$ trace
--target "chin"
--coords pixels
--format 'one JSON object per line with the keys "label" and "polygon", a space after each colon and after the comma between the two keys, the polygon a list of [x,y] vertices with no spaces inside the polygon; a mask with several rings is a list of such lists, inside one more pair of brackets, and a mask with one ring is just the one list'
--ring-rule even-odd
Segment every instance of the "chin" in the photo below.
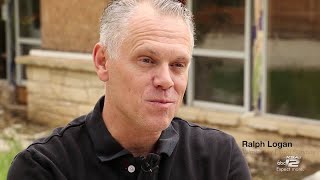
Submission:
{"label": "chin", "polygon": [[163,118],[165,117],[160,118],[162,117],[155,117],[148,119],[146,125],[147,125],[146,129],[150,131],[157,132],[165,130],[170,124],[173,118],[173,117],[171,118],[167,117]]}

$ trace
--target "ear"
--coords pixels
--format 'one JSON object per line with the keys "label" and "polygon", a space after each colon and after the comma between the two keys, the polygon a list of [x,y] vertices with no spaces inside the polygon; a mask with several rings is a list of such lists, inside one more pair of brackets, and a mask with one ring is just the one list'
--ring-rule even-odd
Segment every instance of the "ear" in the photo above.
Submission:
{"label": "ear", "polygon": [[93,53],[93,59],[96,71],[96,72],[98,76],[101,81],[105,82],[109,80],[108,65],[108,61],[109,59],[105,49],[104,46],[99,43],[98,43],[94,46]]}

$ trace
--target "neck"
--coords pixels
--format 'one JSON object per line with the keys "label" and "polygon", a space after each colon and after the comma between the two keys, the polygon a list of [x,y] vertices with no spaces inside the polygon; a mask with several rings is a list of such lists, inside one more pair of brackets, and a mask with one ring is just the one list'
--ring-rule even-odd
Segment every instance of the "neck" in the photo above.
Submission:
{"label": "neck", "polygon": [[138,127],[135,127],[133,123],[130,123],[130,120],[124,118],[120,115],[115,115],[106,110],[110,107],[105,103],[102,114],[104,122],[108,130],[114,139],[116,139],[118,143],[120,143],[122,147],[126,149],[134,155],[132,156],[146,156],[146,155],[154,150],[154,147],[161,134],[161,132],[147,132]]}

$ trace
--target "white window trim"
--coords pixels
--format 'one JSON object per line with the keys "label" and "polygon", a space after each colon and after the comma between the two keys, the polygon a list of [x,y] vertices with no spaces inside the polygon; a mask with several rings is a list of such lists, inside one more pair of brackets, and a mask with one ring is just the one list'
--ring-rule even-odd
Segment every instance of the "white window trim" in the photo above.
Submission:
{"label": "white window trim", "polygon": [[[33,38],[21,37],[20,34],[20,19],[19,4],[19,0],[14,0],[14,5],[15,29],[15,37],[16,41],[15,48],[16,52],[15,56],[21,56],[22,54],[22,46],[25,45],[41,45],[41,39],[39,38]],[[17,64],[16,65],[16,82],[18,85],[25,86],[26,84],[26,79],[23,79],[22,76],[23,70],[23,65]],[[39,2],[40,4],[40,1]]]}
{"label": "white window trim", "polygon": [[[245,0],[245,21],[244,30],[245,28],[244,37],[245,37],[244,44],[244,51],[216,50],[195,48],[192,55],[207,57],[213,57],[233,59],[241,61],[244,61],[244,83],[243,100],[244,104],[241,106],[214,102],[204,101],[200,101],[195,99],[194,81],[195,77],[194,61],[192,61],[190,68],[189,74],[189,78],[187,90],[187,105],[192,106],[203,106],[207,108],[212,108],[224,110],[228,111],[230,110],[237,111],[246,112],[250,111],[251,101],[251,76],[250,78],[251,72],[251,50],[252,52],[251,45],[251,24],[252,8],[253,0]],[[187,6],[191,12],[192,10],[193,0],[188,0]]]}

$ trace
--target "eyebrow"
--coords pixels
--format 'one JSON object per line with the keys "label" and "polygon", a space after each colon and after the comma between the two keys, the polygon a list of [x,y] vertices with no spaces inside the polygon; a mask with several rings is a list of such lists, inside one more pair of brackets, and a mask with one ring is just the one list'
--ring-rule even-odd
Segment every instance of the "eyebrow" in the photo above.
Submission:
{"label": "eyebrow", "polygon": [[[158,52],[153,50],[153,49],[149,47],[146,47],[141,49],[144,50],[151,54],[155,56],[159,56],[159,53]],[[178,57],[174,59],[179,60],[184,60],[188,62],[190,62],[192,58],[192,55],[191,58],[182,56],[178,56]]]}
{"label": "eyebrow", "polygon": [[177,57],[176,60],[185,60],[189,62],[190,60],[190,59],[185,57],[179,56],[181,57]]}

